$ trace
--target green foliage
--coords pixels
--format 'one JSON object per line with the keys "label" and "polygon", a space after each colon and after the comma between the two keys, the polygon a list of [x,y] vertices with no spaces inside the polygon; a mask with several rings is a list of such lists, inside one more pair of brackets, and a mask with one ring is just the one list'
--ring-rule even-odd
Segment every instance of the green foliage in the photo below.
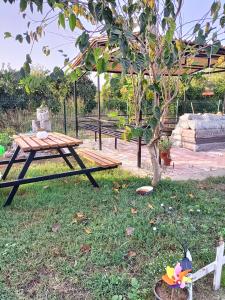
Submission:
{"label": "green foliage", "polygon": [[[220,105],[219,110],[222,111],[222,107],[224,99],[225,91],[225,79],[223,74],[213,74],[211,75],[201,76],[193,79],[190,84],[186,88],[183,84],[183,88],[181,85],[179,96],[178,94],[179,106],[179,114],[187,113],[192,111],[191,106],[191,102],[193,103],[194,109],[196,113],[200,112],[201,113],[205,112],[212,113],[218,113],[218,107],[220,100]],[[202,96],[202,91],[203,93],[205,87],[210,85],[214,92],[214,95],[207,98],[207,97]],[[185,92],[185,98],[184,95],[184,90]]]}
{"label": "green foliage", "polygon": [[[50,75],[47,71],[33,69],[31,74],[24,77],[21,76],[21,73],[10,69],[8,70],[2,70],[0,73],[0,111],[6,112],[11,109],[28,109],[33,110],[43,104],[47,105],[52,112],[58,112],[64,100],[65,99],[72,98],[74,93],[74,83],[70,75],[65,75],[63,71],[60,68],[56,67]],[[96,88],[93,82],[87,76],[83,76],[77,83],[77,88],[78,96],[82,103],[82,108],[85,113],[90,113],[95,108],[96,104],[95,98],[96,92]],[[27,55],[27,62],[30,63],[30,57]]]}
{"label": "green foliage", "polygon": [[165,137],[166,138],[161,139],[158,144],[158,146],[159,150],[163,152],[164,151],[169,151],[167,150],[171,149],[172,145],[172,141],[171,143],[170,139]]}
{"label": "green foliage", "polygon": [[0,145],[4,146],[6,148],[11,145],[13,138],[13,134],[15,134],[15,133],[12,129],[8,128],[3,131],[5,132],[0,132]]}

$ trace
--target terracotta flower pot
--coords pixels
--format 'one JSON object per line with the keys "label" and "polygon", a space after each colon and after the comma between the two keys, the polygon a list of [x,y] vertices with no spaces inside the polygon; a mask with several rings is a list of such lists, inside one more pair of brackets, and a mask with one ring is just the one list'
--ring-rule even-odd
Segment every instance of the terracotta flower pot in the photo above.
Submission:
{"label": "terracotta flower pot", "polygon": [[160,158],[164,161],[164,165],[166,166],[170,166],[171,160],[172,162],[170,155],[170,149],[166,151],[160,151]]}
{"label": "terracotta flower pot", "polygon": [[174,290],[175,293],[173,298],[172,299],[173,300],[188,300],[189,296],[189,292],[188,289],[184,288],[185,289],[174,289],[169,288],[167,284],[166,284],[161,280],[157,282],[154,289],[155,300],[171,300],[171,295],[173,290]]}

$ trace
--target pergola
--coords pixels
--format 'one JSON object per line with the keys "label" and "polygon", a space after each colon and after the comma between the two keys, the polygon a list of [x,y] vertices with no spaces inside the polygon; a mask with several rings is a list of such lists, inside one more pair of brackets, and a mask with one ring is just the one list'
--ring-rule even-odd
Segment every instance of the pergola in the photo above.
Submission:
{"label": "pergola", "polygon": [[[175,68],[171,76],[179,76],[185,74],[192,75],[210,68],[210,74],[215,73],[225,72],[225,66],[217,66],[218,60],[223,55],[225,59],[225,47],[220,47],[216,54],[211,54],[209,57],[206,51],[203,47],[192,42],[185,41],[184,44],[199,48],[198,54],[192,56],[188,50],[181,62],[181,68]],[[97,91],[98,95],[97,99],[98,115],[98,132],[99,150],[102,150],[102,134],[101,125],[102,121],[101,116],[101,109],[100,86],[100,77],[101,76],[97,75]],[[116,58],[115,60],[116,54],[119,50],[119,47],[111,50],[111,54],[107,68],[108,73],[120,74],[123,72],[122,67],[119,63],[115,64]],[[91,41],[89,48],[100,48],[104,49],[107,47],[108,39],[106,36],[101,36],[93,38]],[[75,116],[75,126],[76,136],[78,136],[78,119],[77,96],[77,86],[75,81],[74,86],[74,94]],[[79,53],[74,59],[72,63],[72,69],[76,70],[75,69],[79,67],[84,66],[83,59],[86,53]],[[139,139],[138,141],[137,160],[137,164],[139,168],[141,165],[141,139]],[[96,72],[96,66],[93,66],[91,71]],[[132,70],[130,70],[132,74],[136,73]],[[149,75],[147,71],[143,74]]]}

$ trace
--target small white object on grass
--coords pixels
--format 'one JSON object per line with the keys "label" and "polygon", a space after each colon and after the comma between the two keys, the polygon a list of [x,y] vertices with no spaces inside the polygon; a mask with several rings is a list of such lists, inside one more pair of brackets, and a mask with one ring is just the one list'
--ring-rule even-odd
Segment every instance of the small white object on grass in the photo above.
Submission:
{"label": "small white object on grass", "polygon": [[152,193],[153,191],[153,187],[151,186],[144,186],[142,187],[141,187],[137,189],[136,188],[136,193],[142,195],[148,195]]}

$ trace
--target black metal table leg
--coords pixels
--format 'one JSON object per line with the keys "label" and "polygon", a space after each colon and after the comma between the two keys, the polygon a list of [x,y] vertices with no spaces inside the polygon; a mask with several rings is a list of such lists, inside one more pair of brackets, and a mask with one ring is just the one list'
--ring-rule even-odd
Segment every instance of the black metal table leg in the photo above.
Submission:
{"label": "black metal table leg", "polygon": [[[29,155],[20,173],[18,177],[18,179],[20,179],[24,178],[25,175],[34,157],[36,153],[36,151],[32,150],[29,154]],[[4,205],[4,207],[5,207],[11,204],[12,201],[19,187],[19,184],[15,184],[10,193]]]}
{"label": "black metal table leg", "polygon": [[69,160],[60,148],[57,149],[60,154],[60,155],[64,160],[66,163],[70,168],[70,169],[74,169],[74,168],[70,161]]}
{"label": "black metal table leg", "polygon": [[99,187],[99,186],[93,177],[88,170],[83,162],[79,156],[73,148],[71,145],[70,147],[67,148],[70,150],[70,151],[72,155],[78,164],[83,170],[87,169],[87,173],[86,171],[85,174],[94,187]]}
{"label": "black metal table leg", "polygon": [[6,168],[2,176],[2,180],[5,180],[6,179],[9,172],[12,166],[15,161],[18,154],[20,150],[20,148],[18,145],[13,155]]}

